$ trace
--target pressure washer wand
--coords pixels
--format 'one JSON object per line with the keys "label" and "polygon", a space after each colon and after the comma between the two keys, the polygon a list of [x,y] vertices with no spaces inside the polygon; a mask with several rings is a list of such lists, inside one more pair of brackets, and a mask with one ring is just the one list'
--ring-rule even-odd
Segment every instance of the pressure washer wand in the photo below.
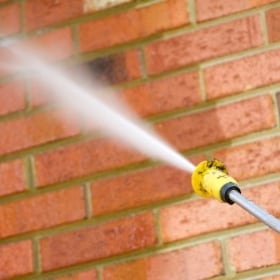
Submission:
{"label": "pressure washer wand", "polygon": [[202,161],[195,169],[192,175],[192,185],[195,192],[199,195],[205,197],[210,197],[231,204],[236,203],[244,209],[263,222],[271,228],[280,233],[280,220],[273,216],[251,201],[247,199],[241,195],[241,191],[237,182],[233,178],[229,176],[225,166],[223,163],[217,160]]}
{"label": "pressure washer wand", "polygon": [[232,201],[236,203],[244,209],[246,210],[254,216],[259,219],[267,225],[273,229],[280,233],[280,220],[275,217],[267,212],[263,209],[251,201],[247,199],[238,192],[234,190],[230,191],[229,196]]}

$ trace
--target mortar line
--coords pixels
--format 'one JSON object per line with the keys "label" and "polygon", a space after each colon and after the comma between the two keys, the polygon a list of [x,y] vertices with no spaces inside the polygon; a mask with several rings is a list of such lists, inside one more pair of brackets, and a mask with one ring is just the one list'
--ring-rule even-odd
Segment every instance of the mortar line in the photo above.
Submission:
{"label": "mortar line", "polygon": [[29,191],[34,192],[36,192],[35,181],[34,171],[33,164],[34,166],[33,158],[31,156],[27,156],[27,158],[25,160],[25,175]]}
{"label": "mortar line", "polygon": [[140,46],[140,66],[142,79],[140,80],[146,80],[148,76],[147,63],[145,55],[145,51],[143,46]]}
{"label": "mortar line", "polygon": [[206,87],[204,73],[203,69],[200,66],[198,73],[199,77],[199,81],[200,93],[202,102],[205,102],[207,100]]}
{"label": "mortar line", "polygon": [[33,250],[33,259],[34,273],[36,274],[40,274],[42,272],[41,267],[41,263],[40,250],[40,246],[38,238],[36,236],[32,238]]}
{"label": "mortar line", "polygon": [[84,189],[85,204],[85,208],[86,218],[88,219],[92,218],[93,209],[92,204],[92,194],[91,190],[90,183],[86,182],[88,183],[85,183],[83,187]]}
{"label": "mortar line", "polygon": [[260,18],[261,28],[263,35],[265,45],[269,45],[269,38],[267,24],[266,19],[266,15],[264,10],[261,10],[260,13]]}
{"label": "mortar line", "polygon": [[163,244],[162,233],[161,228],[160,217],[160,213],[159,209],[154,209],[153,211],[154,215],[155,225],[155,230],[157,238],[157,244],[158,246],[162,246]]}
{"label": "mortar line", "polygon": [[[273,102],[273,106],[276,122],[277,127],[279,128],[280,126],[280,87],[278,93],[277,91],[271,94]],[[278,100],[279,98],[279,102]]]}
{"label": "mortar line", "polygon": [[22,36],[24,34],[26,34],[26,19],[25,14],[26,0],[21,0],[20,2],[19,0],[20,12],[20,22]]}
{"label": "mortar line", "polygon": [[96,267],[97,278],[96,276],[97,279],[95,280],[103,280],[103,268],[99,266]]}
{"label": "mortar line", "polygon": [[188,1],[188,5],[187,9],[189,13],[189,17],[191,25],[193,26],[197,26],[196,13],[196,5],[195,0],[190,0]]}
{"label": "mortar line", "polygon": [[220,243],[222,252],[222,256],[224,271],[226,277],[233,277],[237,274],[231,269],[230,262],[228,256],[229,256],[228,251],[227,244],[228,240],[223,239],[219,241],[221,242]]}

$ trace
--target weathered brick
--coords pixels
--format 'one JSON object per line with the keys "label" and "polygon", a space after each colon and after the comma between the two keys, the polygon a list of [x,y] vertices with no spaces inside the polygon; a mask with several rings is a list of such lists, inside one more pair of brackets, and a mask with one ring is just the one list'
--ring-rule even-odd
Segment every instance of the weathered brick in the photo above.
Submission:
{"label": "weathered brick", "polygon": [[147,62],[148,71],[152,74],[192,64],[213,58],[253,48],[263,44],[263,37],[261,29],[260,18],[255,15],[214,26],[204,28],[197,31],[190,32],[170,39],[158,41],[147,46],[145,50]]}
{"label": "weathered brick", "polygon": [[25,190],[27,184],[25,178],[24,169],[24,165],[22,160],[17,160],[9,162],[0,164],[0,196],[2,196],[14,193],[20,192]]}
{"label": "weathered brick", "polygon": [[280,32],[278,26],[279,28],[280,20],[280,8],[275,8],[268,11],[267,11],[266,15],[267,25],[269,37],[270,42],[276,42],[280,40]]}
{"label": "weathered brick", "polygon": [[45,238],[41,240],[42,267],[44,271],[69,266],[75,264],[96,260],[152,246],[155,242],[156,238],[155,236],[153,215],[150,213],[146,213],[140,215],[123,218],[92,227],[84,229]]}
{"label": "weathered brick", "polygon": [[25,108],[25,97],[24,86],[23,82],[19,81],[8,82],[10,83],[1,84],[0,87],[0,115],[4,115],[8,113],[19,111]]}
{"label": "weathered brick", "polygon": [[71,189],[56,191],[30,198],[15,201],[0,206],[0,237],[6,237],[46,228],[83,219],[85,215],[83,191],[81,187],[71,188]]}
{"label": "weathered brick", "polygon": [[[270,128],[275,126],[275,116],[273,110],[272,98],[268,95],[263,95],[227,105],[178,118],[159,123],[156,126],[157,131],[166,139],[178,149],[183,150],[191,149],[225,140],[231,139],[238,136],[245,135],[249,133],[262,130],[266,128]],[[235,118],[237,114],[239,118]]]}
{"label": "weathered brick", "polygon": [[161,31],[177,27],[187,23],[188,21],[186,6],[186,0],[167,0],[147,7],[137,9],[96,20],[84,23],[79,26],[79,37],[80,47],[82,51],[87,51],[100,49],[127,42],[154,34]]}
{"label": "weathered brick", "polygon": [[57,140],[62,139],[73,136],[78,135],[80,131],[77,125],[73,123],[63,119],[63,114],[58,111],[45,111],[33,115],[7,121],[0,123],[0,131],[2,132],[2,136],[0,139],[0,154],[2,155],[32,147],[36,146],[40,144],[51,142]]}
{"label": "weathered brick", "polygon": [[[226,203],[222,203],[213,199],[198,199],[200,200],[191,201],[181,204],[167,207],[162,209],[160,215],[160,219],[161,223],[163,240],[167,242],[178,240],[216,231],[224,230],[257,222],[258,220],[237,205],[230,205]],[[269,184],[243,190],[242,191],[243,195],[276,216],[280,215],[280,211],[278,206],[278,202],[280,197],[280,182],[279,182]]]}
{"label": "weathered brick", "polygon": [[55,278],[51,279],[54,280],[95,280],[97,279],[96,272],[95,270],[92,270],[88,271],[77,273],[70,274],[66,276]]}
{"label": "weathered brick", "polygon": [[280,248],[280,236],[278,233],[271,230],[264,230],[266,231],[261,231],[237,236],[228,241],[228,246],[229,256],[231,264],[238,272],[267,266],[280,263],[280,256],[279,252]]}
{"label": "weathered brick", "polygon": [[24,275],[28,274],[33,272],[33,263],[32,250],[32,246],[31,241],[28,240],[19,242],[0,246],[0,279],[2,280],[6,279],[10,279],[17,276]]}
{"label": "weathered brick", "polygon": [[98,172],[120,167],[125,165],[143,161],[145,157],[131,150],[126,149],[111,141],[103,139],[99,139],[91,141],[77,144],[38,155],[35,159],[35,165],[37,178],[36,179],[37,185],[42,186],[71,179],[92,173]]}
{"label": "weathered brick", "polygon": [[228,1],[220,0],[196,0],[196,5],[197,19],[199,22],[202,21],[231,14],[242,11],[257,7],[271,3],[276,2],[278,1],[276,0],[263,0],[259,1],[243,0],[226,0]]}
{"label": "weathered brick", "polygon": [[205,76],[206,90],[208,98],[211,99],[236,93],[272,84],[280,81],[280,73],[279,75],[280,64],[279,60],[280,50],[274,50],[252,56],[250,56],[240,59],[220,64],[210,67],[205,70]]}
{"label": "weathered brick", "polygon": [[174,77],[170,77],[158,80],[133,88],[128,89],[124,91],[123,95],[125,100],[139,115],[143,116],[147,116],[151,115],[165,112],[171,110],[181,108],[188,108],[200,102],[201,102],[201,98],[199,86],[199,80],[197,71],[196,72],[188,73]]}
{"label": "weathered brick", "polygon": [[26,27],[29,31],[30,30],[46,26],[66,20],[76,17],[83,14],[83,6],[84,0],[62,0],[58,1],[52,0],[41,1],[33,0],[28,0],[25,5]]}
{"label": "weathered brick", "polygon": [[90,75],[91,74],[99,80],[108,84],[115,84],[124,82],[135,79],[141,77],[140,58],[140,53],[139,49],[135,49],[126,52],[118,53],[103,57],[100,57],[90,61],[84,62],[81,64],[71,66],[70,73],[79,75],[80,70],[84,71]]}
{"label": "weathered brick", "polygon": [[147,170],[114,178],[108,180],[97,182],[92,184],[92,196],[93,214],[98,215],[139,206],[189,193],[191,192],[190,180],[190,176],[185,172],[170,168],[171,167],[159,167]]}
{"label": "weathered brick", "polygon": [[[218,242],[213,242],[211,243],[206,243],[188,248],[175,251],[142,259],[105,268],[103,275],[104,280],[167,280],[173,279],[174,280],[197,279],[209,279],[214,276],[221,275],[223,270],[221,250]],[[203,263],[203,269],[200,268]]]}
{"label": "weathered brick", "polygon": [[225,163],[231,175],[238,180],[242,180],[256,177],[280,171],[280,164],[277,156],[280,152],[280,138],[278,137],[270,138],[230,148],[223,149],[215,152],[214,156]]}
{"label": "weathered brick", "polygon": [[8,35],[10,34],[19,32],[21,30],[20,21],[20,14],[19,5],[17,4],[10,4],[10,5],[3,7],[0,10],[0,16],[1,20],[0,25],[0,34],[3,35],[3,34]]}

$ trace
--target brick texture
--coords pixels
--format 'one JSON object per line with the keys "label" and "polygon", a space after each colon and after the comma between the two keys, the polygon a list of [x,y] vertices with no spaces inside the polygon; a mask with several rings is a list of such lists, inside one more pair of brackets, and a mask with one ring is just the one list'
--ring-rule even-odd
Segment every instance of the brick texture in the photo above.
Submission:
{"label": "brick texture", "polygon": [[0,16],[1,20],[0,25],[0,33],[3,34],[8,35],[10,34],[19,32],[21,30],[20,21],[20,14],[19,5],[17,4],[12,4],[2,8],[0,11]]}
{"label": "brick texture", "polygon": [[[36,157],[35,162],[36,174],[37,176],[36,181],[39,186],[56,183],[97,172],[108,170],[130,164],[143,161],[145,157],[135,152],[122,147],[109,140],[99,139],[93,141],[80,143],[67,147],[41,154]],[[63,164],[67,161],[67,165]]]}
{"label": "brick texture", "polygon": [[183,25],[188,23],[186,4],[186,0],[166,0],[166,1],[136,10],[133,10],[97,20],[92,21],[81,24],[79,28],[79,39],[81,51],[85,51],[96,50],[127,42],[151,35],[157,32]]}
{"label": "brick texture", "polygon": [[0,260],[1,258],[0,267],[0,280],[9,279],[13,277],[24,275],[31,273],[33,270],[32,250],[32,246],[31,242],[27,240],[28,241],[23,241],[15,243],[0,246]]}
{"label": "brick texture", "polygon": [[64,0],[56,1],[52,0],[42,1],[32,0],[28,0],[25,5],[26,23],[27,30],[31,30],[37,28],[43,27],[48,25],[53,24],[66,20],[82,15],[83,11],[83,0]]}
{"label": "brick texture", "polygon": [[21,192],[25,190],[27,185],[25,177],[24,166],[24,164],[22,160],[17,160],[9,162],[0,164],[0,196],[2,196],[14,193]]}
{"label": "brick texture", "polygon": [[66,276],[55,278],[52,279],[55,280],[95,280],[97,279],[96,272],[95,270],[90,270],[92,271],[89,271],[77,273],[70,274]]}
{"label": "brick texture", "polygon": [[[48,228],[57,225],[79,220],[85,218],[85,210],[83,193],[82,188],[73,188],[45,194],[1,205],[0,208],[0,237],[6,237],[36,230]],[[71,210],[75,208],[75,212]]]}
{"label": "brick texture", "polygon": [[[160,217],[161,222],[163,241],[169,242],[216,231],[225,230],[239,226],[250,224],[258,221],[251,215],[237,205],[231,205],[211,199],[200,199],[168,207],[162,209]],[[280,196],[279,188],[280,188],[279,182],[242,190],[242,194],[246,197],[276,216],[280,215],[279,207],[277,202]]]}
{"label": "brick texture", "polygon": [[[159,133],[179,150],[185,150],[195,148],[225,140],[231,139],[235,137],[243,135],[275,126],[275,116],[273,112],[273,106],[271,97],[268,95],[264,95],[235,103],[219,107],[219,109],[211,109],[194,114],[159,123],[156,127]],[[237,114],[239,117],[235,118]]]}
{"label": "brick texture", "polygon": [[265,277],[260,280],[280,280],[280,276],[273,276],[269,277]]}
{"label": "brick texture", "polygon": [[280,235],[277,233],[270,230],[263,231],[247,234],[242,235],[232,238],[228,243],[229,257],[232,265],[236,271],[241,271],[248,270],[256,268],[265,267],[269,265],[278,264],[280,263],[280,256],[279,252],[280,248]]}
{"label": "brick texture", "polygon": [[25,108],[25,98],[24,85],[22,82],[18,81],[14,81],[14,82],[7,83],[0,85],[0,115],[4,115],[8,113],[19,111]]}
{"label": "brick texture", "polygon": [[117,53],[103,57],[100,57],[93,60],[87,61],[79,65],[74,65],[70,70],[72,75],[76,73],[79,74],[79,70],[85,71],[89,76],[92,74],[99,80],[105,83],[110,84],[115,84],[122,83],[127,81],[136,79],[141,77],[141,71],[140,50],[136,49],[125,52]]}
{"label": "brick texture", "polygon": [[268,11],[266,14],[267,25],[269,37],[270,42],[276,42],[280,40],[280,33],[278,27],[280,23],[280,8],[276,8]]}
{"label": "brick texture", "polygon": [[272,84],[279,82],[280,78],[279,72],[280,64],[278,58],[280,54],[280,50],[272,50],[274,51],[265,52],[257,55],[251,56],[225,63],[216,65],[205,70],[205,76],[207,96],[210,99],[233,94],[234,93],[240,92]]}
{"label": "brick texture", "polygon": [[97,226],[45,238],[41,240],[41,244],[42,264],[43,270],[50,270],[75,264],[85,262],[92,261],[124,253],[151,246],[154,244],[156,239],[154,229],[154,223],[152,214],[148,213],[109,222]]}
{"label": "brick texture", "polygon": [[[23,41],[18,41],[11,45],[14,48],[18,50],[24,50],[29,52],[31,57],[35,49],[37,55],[39,55],[43,60],[51,62],[68,58],[73,54],[72,32],[70,27],[63,27],[65,28],[53,30],[49,32],[40,34],[40,32],[38,36],[29,38]],[[26,64],[22,62],[20,58],[14,54],[8,49],[4,48],[0,48],[0,57],[1,61],[0,70],[0,76],[5,76],[14,74],[20,71],[26,71]]]}
{"label": "brick texture", "polygon": [[223,149],[216,152],[214,156],[224,162],[228,168],[229,171],[232,176],[239,180],[242,180],[256,177],[280,171],[280,164],[277,157],[280,151],[279,137],[275,137],[273,138],[269,138],[261,141],[257,141],[250,143],[230,148]]}
{"label": "brick texture", "polygon": [[[167,280],[172,279],[176,280],[195,279],[207,279],[222,274],[223,266],[221,256],[221,250],[218,242],[212,242],[203,244],[188,248],[150,257],[145,259],[142,259],[106,268],[103,274],[104,280]],[[201,265],[203,262],[203,269],[201,269]]]}
{"label": "brick texture", "polygon": [[103,181],[97,182],[92,184],[92,195],[93,215],[98,215],[139,206],[178,196],[189,193],[191,192],[190,177],[186,172],[179,171],[179,170],[163,166],[165,167],[158,167],[118,177]]}
{"label": "brick texture", "polygon": [[39,113],[29,116],[19,118],[0,123],[0,129],[3,134],[0,140],[0,154],[2,155],[21,150],[33,147],[37,145],[54,141],[60,139],[62,139],[79,134],[79,129],[76,124],[72,123],[63,119],[63,114],[58,111],[47,111]]}
{"label": "brick texture", "polygon": [[262,0],[260,1],[256,0],[250,1],[252,0],[227,0],[229,1],[217,0],[214,1],[210,0],[196,0],[197,21],[202,21],[215,18],[246,10],[252,8],[258,7],[264,5],[275,2],[277,2],[277,0]]}
{"label": "brick texture", "polygon": [[147,116],[165,112],[168,111],[181,108],[188,108],[200,102],[202,98],[200,94],[198,73],[194,72],[158,80],[136,87],[125,90],[123,94],[126,102],[141,116]]}
{"label": "brick texture", "polygon": [[263,42],[260,20],[258,16],[254,15],[249,17],[236,20],[214,26],[204,28],[197,31],[191,32],[166,40],[159,41],[147,46],[145,50],[147,62],[148,71],[152,74],[193,64],[209,59],[260,46]]}

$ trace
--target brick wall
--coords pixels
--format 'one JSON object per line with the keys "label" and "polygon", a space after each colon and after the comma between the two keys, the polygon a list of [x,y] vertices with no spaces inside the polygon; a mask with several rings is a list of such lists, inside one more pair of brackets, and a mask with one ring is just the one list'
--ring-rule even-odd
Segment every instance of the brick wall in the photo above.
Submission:
{"label": "brick wall", "polygon": [[[236,205],[231,206],[212,200],[202,200],[191,192],[190,175],[168,166],[153,162],[137,152],[129,150],[107,139],[100,138],[95,132],[72,121],[61,118],[60,109],[49,105],[42,94],[44,89],[35,81],[18,74],[11,68],[0,67],[0,279],[39,279],[66,280],[75,279],[110,280],[263,279],[280,279],[280,237]],[[246,0],[118,0],[112,1],[79,0],[0,0],[0,33],[22,39],[18,44],[35,45],[51,61],[74,68],[84,64],[95,70],[99,77],[120,89],[120,97],[126,99],[138,114],[154,125],[155,129],[184,155],[196,163],[205,158],[213,156],[225,162],[231,174],[240,181],[245,195],[280,218],[280,134],[279,129],[280,83],[280,2],[273,0],[252,1]],[[0,64],[10,64],[11,58],[7,50],[0,48]]]}

